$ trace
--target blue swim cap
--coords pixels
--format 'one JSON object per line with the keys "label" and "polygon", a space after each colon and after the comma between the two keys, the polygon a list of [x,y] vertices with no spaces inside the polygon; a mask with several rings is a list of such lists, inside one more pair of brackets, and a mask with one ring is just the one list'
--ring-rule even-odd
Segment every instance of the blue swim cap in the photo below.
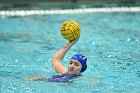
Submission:
{"label": "blue swim cap", "polygon": [[87,59],[84,55],[80,54],[77,54],[73,55],[71,59],[74,59],[80,62],[82,66],[81,72],[84,72],[87,68],[87,64],[86,63]]}

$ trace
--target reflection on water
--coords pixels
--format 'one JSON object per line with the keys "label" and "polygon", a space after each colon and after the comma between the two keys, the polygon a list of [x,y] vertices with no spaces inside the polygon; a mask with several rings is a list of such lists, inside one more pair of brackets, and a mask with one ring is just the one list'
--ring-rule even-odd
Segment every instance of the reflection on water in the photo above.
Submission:
{"label": "reflection on water", "polygon": [[0,41],[22,41],[22,42],[26,41],[30,41],[31,37],[31,35],[27,33],[18,33],[20,34],[16,33],[6,33],[0,32]]}
{"label": "reflection on water", "polygon": [[0,77],[3,78],[8,78],[19,79],[19,77],[21,73],[22,72],[15,72],[17,73],[12,72],[2,71],[0,71]]}

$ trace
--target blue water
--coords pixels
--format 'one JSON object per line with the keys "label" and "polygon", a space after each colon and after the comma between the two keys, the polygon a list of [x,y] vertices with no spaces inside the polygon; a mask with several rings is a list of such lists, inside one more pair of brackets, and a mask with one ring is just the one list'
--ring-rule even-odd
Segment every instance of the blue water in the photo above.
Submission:
{"label": "blue water", "polygon": [[[81,93],[140,93],[140,56],[140,13],[92,13],[90,14],[77,14],[55,15],[37,15],[22,17],[14,16],[16,17],[11,17],[1,16],[0,19],[0,93]],[[88,67],[87,71],[83,73],[83,77],[75,79],[70,83],[53,83],[41,81],[27,81],[23,80],[24,77],[36,74],[42,75],[48,77],[55,74],[51,64],[51,60],[54,54],[61,48],[65,45],[67,41],[63,39],[60,33],[60,27],[61,23],[68,19],[76,20],[80,24],[81,28],[81,36],[79,41],[73,46],[64,59],[64,65],[67,66],[69,59],[73,54],[78,53],[84,53],[88,58]]]}

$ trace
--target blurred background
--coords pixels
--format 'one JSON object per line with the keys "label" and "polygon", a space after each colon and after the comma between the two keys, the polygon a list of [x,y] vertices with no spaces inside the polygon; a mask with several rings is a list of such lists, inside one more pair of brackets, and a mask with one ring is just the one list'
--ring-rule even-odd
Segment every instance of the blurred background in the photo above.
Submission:
{"label": "blurred background", "polygon": [[126,7],[133,6],[139,6],[140,4],[140,0],[0,0],[0,9],[4,10],[3,9],[19,8],[31,7],[29,8],[32,9],[30,8],[35,9],[38,7],[41,7],[47,9],[58,8],[56,9],[60,8],[61,5],[61,9],[64,8],[64,9],[69,8],[79,8],[94,7],[109,7],[128,6]]}

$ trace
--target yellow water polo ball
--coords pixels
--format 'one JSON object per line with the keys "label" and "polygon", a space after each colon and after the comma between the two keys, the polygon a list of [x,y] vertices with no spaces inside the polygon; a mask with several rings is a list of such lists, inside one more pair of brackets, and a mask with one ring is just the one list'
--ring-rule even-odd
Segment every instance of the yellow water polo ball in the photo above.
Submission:
{"label": "yellow water polo ball", "polygon": [[80,27],[78,23],[73,20],[68,20],[64,22],[61,26],[60,31],[61,29],[61,34],[63,37],[65,39],[69,41],[72,41],[76,39],[80,36]]}

